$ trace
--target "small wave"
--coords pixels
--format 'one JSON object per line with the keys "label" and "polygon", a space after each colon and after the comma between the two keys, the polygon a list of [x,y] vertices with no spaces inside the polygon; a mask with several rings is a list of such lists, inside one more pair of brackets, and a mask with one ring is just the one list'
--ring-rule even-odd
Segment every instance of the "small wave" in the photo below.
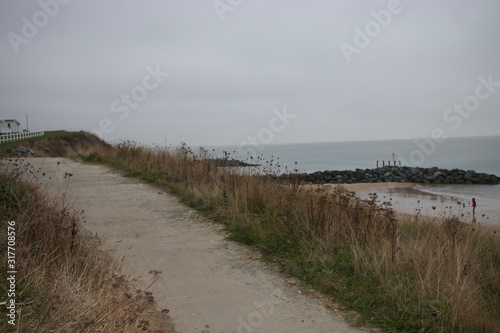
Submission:
{"label": "small wave", "polygon": [[495,186],[475,185],[448,185],[444,186],[436,185],[416,185],[414,189],[421,192],[429,194],[441,196],[449,200],[455,199],[469,201],[474,197],[478,203],[481,202],[496,206],[500,206],[500,186],[496,185]]}

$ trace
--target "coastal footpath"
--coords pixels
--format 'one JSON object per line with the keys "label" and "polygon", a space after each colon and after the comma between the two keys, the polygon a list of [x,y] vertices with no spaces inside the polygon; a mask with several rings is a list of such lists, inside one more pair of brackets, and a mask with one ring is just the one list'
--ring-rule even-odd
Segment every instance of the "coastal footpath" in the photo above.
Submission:
{"label": "coastal footpath", "polygon": [[[490,174],[482,173],[478,173],[472,170],[466,170],[454,169],[450,170],[433,167],[429,168],[409,167],[392,167],[386,166],[381,168],[369,169],[357,169],[354,171],[347,170],[343,171],[320,171],[309,174],[303,174],[302,180],[307,183],[318,184],[325,183],[342,184],[365,183],[400,182],[414,183],[437,184],[484,184],[493,185],[500,184],[500,177]],[[289,178],[289,175],[281,175],[282,180]]]}

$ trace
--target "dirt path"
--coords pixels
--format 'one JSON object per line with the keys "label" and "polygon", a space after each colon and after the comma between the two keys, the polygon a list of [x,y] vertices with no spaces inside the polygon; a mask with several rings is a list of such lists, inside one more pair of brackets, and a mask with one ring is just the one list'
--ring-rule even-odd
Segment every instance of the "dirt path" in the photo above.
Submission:
{"label": "dirt path", "polygon": [[37,168],[41,166],[48,175],[53,175],[48,190],[59,193],[65,189],[65,172],[73,173],[68,190],[76,208],[85,210],[85,228],[87,233],[97,234],[104,249],[109,249],[114,257],[122,261],[122,272],[134,279],[137,288],[144,289],[152,282],[153,276],[149,272],[154,270],[161,271],[160,279],[150,288],[160,309],[168,308],[177,332],[360,332],[349,327],[340,316],[324,307],[320,300],[306,296],[256,258],[258,254],[236,243],[227,240],[222,228],[196,217],[196,212],[179,203],[176,198],[157,188],[130,178],[125,178],[103,166],[78,163],[70,160],[53,158],[28,160]]}

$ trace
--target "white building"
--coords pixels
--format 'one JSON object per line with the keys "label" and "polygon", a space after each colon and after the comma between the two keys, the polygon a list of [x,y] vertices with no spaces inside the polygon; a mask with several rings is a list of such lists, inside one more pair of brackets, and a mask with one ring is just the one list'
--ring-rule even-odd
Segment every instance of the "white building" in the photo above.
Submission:
{"label": "white building", "polygon": [[0,118],[0,134],[5,134],[18,133],[22,132],[20,127],[20,123],[16,120],[15,119],[1,120]]}

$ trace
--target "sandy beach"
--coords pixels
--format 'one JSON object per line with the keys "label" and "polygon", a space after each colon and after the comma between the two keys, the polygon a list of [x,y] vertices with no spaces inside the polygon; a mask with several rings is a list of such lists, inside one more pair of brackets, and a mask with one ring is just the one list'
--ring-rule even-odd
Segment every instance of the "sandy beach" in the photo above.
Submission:
{"label": "sandy beach", "polygon": [[[350,191],[355,192],[357,197],[364,199],[370,199],[370,193],[376,193],[378,196],[378,203],[390,202],[392,206],[397,212],[409,214],[418,214],[431,217],[443,217],[456,216],[467,222],[472,223],[473,219],[471,198],[467,199],[441,195],[430,193],[422,190],[422,184],[406,183],[359,183],[355,184],[346,184],[342,185]],[[500,207],[486,203],[478,202],[475,215],[476,223],[500,227]],[[332,185],[325,185],[333,187],[340,185]]]}

